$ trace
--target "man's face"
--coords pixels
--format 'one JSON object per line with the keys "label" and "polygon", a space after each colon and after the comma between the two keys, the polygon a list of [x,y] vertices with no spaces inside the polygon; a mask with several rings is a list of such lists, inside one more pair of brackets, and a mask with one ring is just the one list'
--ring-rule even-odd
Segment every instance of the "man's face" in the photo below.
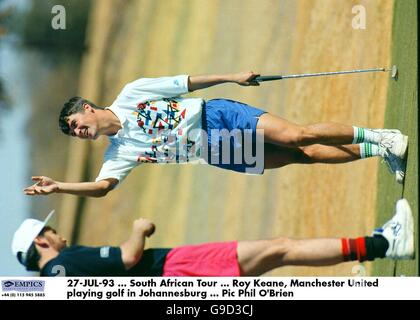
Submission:
{"label": "man's face", "polygon": [[66,119],[70,129],[70,135],[83,139],[96,139],[98,136],[98,121],[97,116],[95,109],[85,103],[84,108],[84,112],[80,112],[71,115]]}
{"label": "man's face", "polygon": [[44,232],[43,237],[45,237],[48,241],[49,245],[56,250],[59,251],[67,247],[67,240],[56,233],[57,232],[53,229],[48,229],[48,230]]}

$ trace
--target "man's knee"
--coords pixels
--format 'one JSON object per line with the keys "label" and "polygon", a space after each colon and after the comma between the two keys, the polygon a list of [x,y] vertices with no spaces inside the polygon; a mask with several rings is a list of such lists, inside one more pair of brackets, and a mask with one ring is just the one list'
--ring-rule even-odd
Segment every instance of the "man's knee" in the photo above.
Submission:
{"label": "man's knee", "polygon": [[272,256],[277,257],[287,254],[290,250],[294,244],[294,240],[286,237],[281,237],[274,239],[270,240],[271,242],[270,248],[268,256]]}
{"label": "man's knee", "polygon": [[296,126],[287,131],[284,136],[284,140],[285,144],[291,147],[298,147],[303,145],[307,143],[308,138],[312,137],[311,131],[310,127],[306,126]]}
{"label": "man's knee", "polygon": [[318,149],[317,145],[310,145],[312,146],[299,147],[296,152],[295,155],[295,163],[306,164],[312,164],[316,162],[316,155],[318,151]]}

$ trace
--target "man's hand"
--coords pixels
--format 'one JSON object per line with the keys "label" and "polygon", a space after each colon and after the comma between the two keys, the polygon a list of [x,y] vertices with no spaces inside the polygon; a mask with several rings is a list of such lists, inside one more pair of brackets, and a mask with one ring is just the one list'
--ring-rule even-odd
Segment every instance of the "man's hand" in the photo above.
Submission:
{"label": "man's hand", "polygon": [[141,234],[147,237],[149,237],[153,234],[155,230],[155,225],[149,220],[144,218],[140,218],[136,220],[135,220],[133,224],[133,233],[136,233]]}
{"label": "man's hand", "polygon": [[36,182],[35,184],[24,189],[24,193],[27,195],[47,195],[55,192],[58,190],[58,186],[57,182],[48,177],[42,176],[34,176],[33,175],[32,180]]}
{"label": "man's hand", "polygon": [[232,79],[233,81],[242,86],[257,86],[261,85],[256,81],[252,81],[260,74],[257,74],[252,71],[247,71],[249,72],[242,72],[235,74],[233,74]]}
{"label": "man's hand", "polygon": [[133,230],[131,234],[129,239],[120,246],[122,256],[122,260],[127,271],[139,262],[143,254],[145,243],[145,237],[149,237],[153,234],[155,230],[155,226],[150,220],[143,218],[139,218],[133,222]]}

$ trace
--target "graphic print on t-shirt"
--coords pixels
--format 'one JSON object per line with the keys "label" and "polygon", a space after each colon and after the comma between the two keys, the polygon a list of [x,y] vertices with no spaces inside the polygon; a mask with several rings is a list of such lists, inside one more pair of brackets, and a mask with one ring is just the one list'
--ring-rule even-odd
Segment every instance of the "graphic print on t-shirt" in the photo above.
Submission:
{"label": "graphic print on t-shirt", "polygon": [[[163,130],[174,130],[182,120],[185,119],[187,109],[181,110],[177,101],[169,99],[163,99],[160,101],[147,101],[143,103],[139,103],[137,106],[137,125],[146,133],[150,135],[154,135],[159,133]],[[180,128],[177,133],[178,135],[182,135],[182,128]],[[165,102],[166,106],[158,105],[158,102]]]}
{"label": "graphic print on t-shirt", "polygon": [[153,137],[150,151],[138,157],[138,162],[145,163],[153,163],[157,162],[157,158],[164,156],[167,162],[173,162],[188,161],[188,155],[182,156],[178,149],[176,152],[169,146],[179,143],[186,144],[186,149],[187,153],[195,143],[188,140],[185,143],[182,139],[184,129],[177,126],[186,118],[186,109],[181,110],[178,101],[171,99],[163,99],[159,101],[148,101],[137,104],[137,110],[135,113],[138,126],[147,134]]}

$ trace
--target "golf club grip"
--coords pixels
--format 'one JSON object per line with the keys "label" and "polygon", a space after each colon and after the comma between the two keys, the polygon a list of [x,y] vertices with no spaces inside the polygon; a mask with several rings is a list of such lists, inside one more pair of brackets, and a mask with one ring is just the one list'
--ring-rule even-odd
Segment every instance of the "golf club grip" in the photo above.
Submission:
{"label": "golf club grip", "polygon": [[283,76],[279,75],[274,75],[276,76],[259,76],[254,79],[255,81],[260,82],[268,81],[279,80],[283,79]]}

